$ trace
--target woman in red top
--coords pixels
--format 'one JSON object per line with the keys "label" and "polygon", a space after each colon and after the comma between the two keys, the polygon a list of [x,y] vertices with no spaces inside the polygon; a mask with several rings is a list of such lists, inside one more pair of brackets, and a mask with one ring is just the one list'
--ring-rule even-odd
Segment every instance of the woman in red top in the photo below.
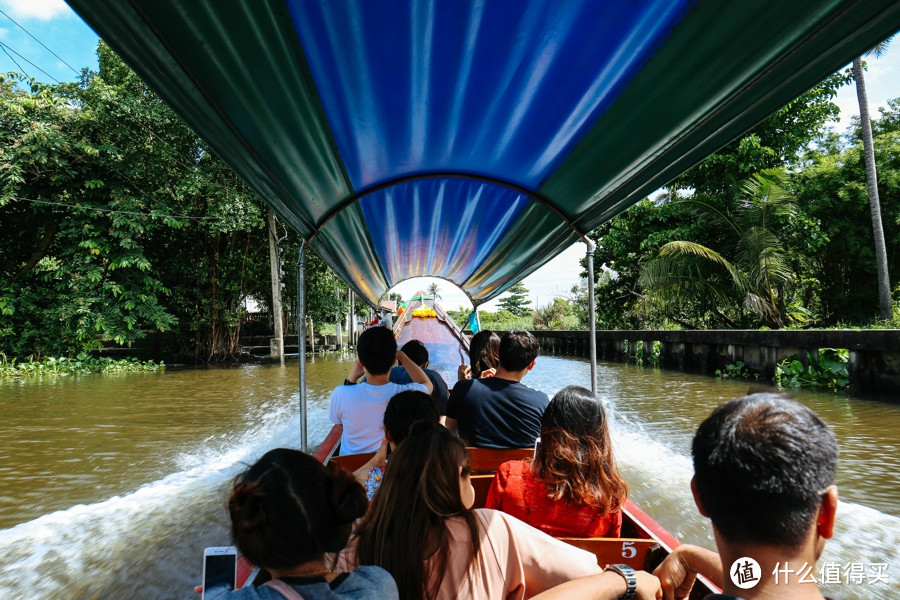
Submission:
{"label": "woman in red top", "polygon": [[608,424],[603,406],[588,389],[577,386],[568,386],[559,391],[552,399],[542,418],[540,443],[532,461],[519,460],[503,463],[498,469],[488,492],[486,507],[502,510],[553,536],[592,537],[616,537],[620,535],[622,518],[620,509],[627,497],[627,487],[617,470],[612,453]]}

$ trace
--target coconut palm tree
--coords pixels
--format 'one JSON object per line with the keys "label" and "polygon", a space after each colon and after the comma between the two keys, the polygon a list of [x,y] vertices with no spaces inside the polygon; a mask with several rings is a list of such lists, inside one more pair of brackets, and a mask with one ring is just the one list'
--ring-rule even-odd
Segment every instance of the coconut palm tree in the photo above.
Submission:
{"label": "coconut palm tree", "polygon": [[[861,56],[853,60],[852,70],[854,79],[856,84],[860,115],[861,130],[864,150],[869,201],[875,245],[878,280],[878,291],[881,319],[890,320],[893,316],[886,247],[883,230],[874,153],[874,144]],[[892,38],[889,38],[865,53],[878,58],[884,54]]]}
{"label": "coconut palm tree", "polygon": [[427,294],[434,298],[435,301],[441,300],[441,297],[439,293],[440,287],[436,282],[432,282],[427,289]]}
{"label": "coconut palm tree", "polygon": [[794,278],[786,253],[773,228],[779,220],[793,216],[795,209],[793,198],[786,190],[787,178],[781,171],[770,170],[755,175],[742,184],[740,193],[731,206],[723,206],[707,197],[700,196],[678,201],[707,223],[721,242],[716,250],[691,241],[673,241],[662,246],[657,257],[648,262],[637,281],[643,290],[645,308],[653,308],[669,316],[685,303],[702,302],[729,325],[734,325],[721,309],[726,306],[738,304],[770,326],[779,328],[785,325],[785,294],[789,292]]}

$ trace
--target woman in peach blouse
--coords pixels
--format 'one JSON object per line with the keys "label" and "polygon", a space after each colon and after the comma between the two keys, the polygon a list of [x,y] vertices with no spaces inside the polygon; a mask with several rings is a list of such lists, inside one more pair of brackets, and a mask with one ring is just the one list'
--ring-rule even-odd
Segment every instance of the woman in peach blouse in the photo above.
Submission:
{"label": "woman in peach blouse", "polygon": [[[399,445],[388,464],[381,487],[375,494],[372,505],[339,560],[340,568],[347,569],[359,565],[379,565],[394,575],[402,600],[446,599],[465,598],[491,600],[517,600],[533,596],[575,578],[593,576],[589,581],[596,598],[617,598],[624,590],[623,576],[601,570],[594,555],[559,541],[502,512],[485,509],[471,509],[475,497],[470,478],[468,457],[462,442],[441,425],[420,422],[413,425],[406,440]],[[658,581],[649,574],[638,572],[638,598],[655,598],[659,589]]]}
{"label": "woman in peach blouse", "polygon": [[603,406],[588,389],[577,386],[568,386],[559,391],[552,399],[542,418],[540,443],[532,461],[519,460],[503,463],[497,470],[487,496],[486,507],[501,510],[551,535],[561,537],[616,537],[620,535],[622,519],[621,508],[627,498],[627,487],[617,470],[612,452],[608,424]]}

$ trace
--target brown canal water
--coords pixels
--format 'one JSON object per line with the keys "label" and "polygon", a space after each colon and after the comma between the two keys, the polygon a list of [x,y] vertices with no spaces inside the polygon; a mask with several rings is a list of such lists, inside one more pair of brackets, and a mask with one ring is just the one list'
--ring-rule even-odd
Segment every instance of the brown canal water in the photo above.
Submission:
{"label": "brown canal water", "polygon": [[[224,500],[231,479],[270,447],[299,445],[298,363],[289,361],[286,366],[262,365],[225,368],[171,369],[164,373],[0,381],[0,598],[198,598],[191,589],[200,579],[202,547],[228,544]],[[744,394],[749,384],[612,363],[598,365],[599,392],[612,414],[615,452],[634,501],[682,540],[713,547],[708,524],[697,512],[690,497],[690,438],[697,424],[720,402]],[[798,392],[796,398],[811,407],[834,428],[842,448],[838,479],[841,497],[836,534],[818,565],[831,564],[847,570],[840,583],[824,586],[830,595],[847,599],[900,598],[900,405],[829,394]],[[309,363],[310,442],[318,443],[330,428],[327,415],[329,393],[349,372],[348,357],[317,357]],[[589,386],[589,365],[582,360],[542,357],[524,382],[549,394],[570,383]],[[852,573],[861,568],[870,572],[884,562],[888,581],[853,582]]]}

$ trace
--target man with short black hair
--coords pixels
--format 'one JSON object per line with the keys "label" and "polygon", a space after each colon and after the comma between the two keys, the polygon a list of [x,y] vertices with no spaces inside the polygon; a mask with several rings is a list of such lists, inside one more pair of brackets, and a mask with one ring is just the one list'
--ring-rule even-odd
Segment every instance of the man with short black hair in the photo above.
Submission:
{"label": "man with short black hair", "polygon": [[499,349],[499,365],[494,377],[458,381],[451,391],[447,409],[446,426],[471,446],[490,448],[520,448],[532,446],[540,432],[541,417],[549,402],[547,395],[522,384],[521,380],[534,367],[540,348],[537,340],[531,333],[524,331],[506,332],[501,338]]}
{"label": "man with short black hair", "polygon": [[[351,454],[377,451],[383,436],[382,422],[385,409],[391,397],[404,390],[418,390],[431,394],[433,387],[431,381],[421,368],[402,351],[398,351],[395,338],[391,330],[384,327],[372,327],[360,334],[357,344],[358,359],[354,362],[349,375],[342,386],[338,386],[332,393],[329,417],[332,422],[343,426],[340,454]],[[414,383],[402,384],[390,383],[390,370],[397,360],[407,371]],[[357,384],[358,380],[365,375],[366,381]]]}
{"label": "man with short black hair", "polygon": [[839,493],[834,483],[838,449],[834,435],[825,423],[807,407],[774,393],[757,393],[733,400],[718,407],[698,428],[692,446],[695,474],[691,486],[700,513],[711,519],[718,553],[695,546],[680,546],[653,572],[661,579],[665,599],[686,597],[697,573],[704,574],[724,588],[725,594],[706,597],[724,600],[783,598],[823,600],[816,581],[815,563],[833,532]]}
{"label": "man with short black hair", "polygon": [[[446,409],[449,398],[449,392],[448,387],[442,376],[437,372],[427,368],[429,363],[429,354],[427,348],[420,340],[412,339],[404,344],[401,349],[411,360],[421,367],[432,383],[433,389],[431,395],[441,416],[446,415]],[[413,381],[406,369],[396,365],[390,372],[390,381],[394,383],[405,384]]]}

